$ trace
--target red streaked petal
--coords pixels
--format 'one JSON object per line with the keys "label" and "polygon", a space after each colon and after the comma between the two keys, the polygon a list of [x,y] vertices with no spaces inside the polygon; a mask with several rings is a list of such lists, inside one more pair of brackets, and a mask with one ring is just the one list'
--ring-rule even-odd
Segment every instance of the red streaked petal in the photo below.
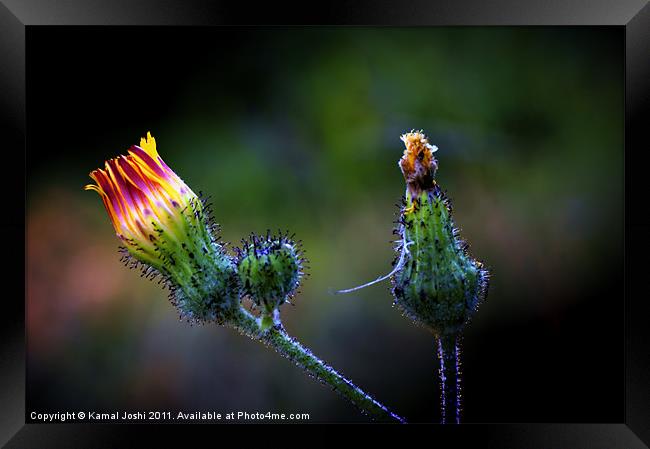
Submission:
{"label": "red streaked petal", "polygon": [[93,172],[95,181],[97,182],[100,188],[104,191],[106,196],[110,200],[111,208],[111,212],[117,217],[115,218],[120,218],[123,214],[118,197],[108,174],[103,170],[100,169]]}
{"label": "red streaked petal", "polygon": [[120,156],[117,165],[120,171],[124,177],[140,190],[147,193],[151,190],[147,184],[144,176],[141,171],[136,170],[133,166],[138,167],[133,163],[125,156]]}

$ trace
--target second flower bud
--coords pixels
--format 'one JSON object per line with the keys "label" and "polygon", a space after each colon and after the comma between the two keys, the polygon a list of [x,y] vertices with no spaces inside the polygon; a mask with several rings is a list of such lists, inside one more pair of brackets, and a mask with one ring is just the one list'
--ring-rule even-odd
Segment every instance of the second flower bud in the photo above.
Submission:
{"label": "second flower bud", "polygon": [[266,236],[251,235],[249,240],[243,240],[242,248],[237,248],[237,268],[243,295],[247,296],[259,307],[263,309],[262,326],[266,328],[272,326],[279,307],[294,295],[300,283],[303,272],[304,259],[299,246],[292,239],[285,235],[272,236],[268,232]]}

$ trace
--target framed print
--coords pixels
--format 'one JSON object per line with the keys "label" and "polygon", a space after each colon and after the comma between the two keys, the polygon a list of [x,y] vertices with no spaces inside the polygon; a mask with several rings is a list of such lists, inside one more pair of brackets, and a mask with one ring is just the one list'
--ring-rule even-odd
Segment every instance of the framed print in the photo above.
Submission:
{"label": "framed print", "polygon": [[1,8],[2,104],[6,162],[5,278],[12,287],[24,272],[24,296],[7,289],[3,316],[1,441],[9,447],[116,447],[145,444],[155,437],[182,442],[184,429],[209,436],[216,424],[220,433],[263,437],[279,423],[314,434],[308,424],[401,435],[422,432],[434,441],[485,442],[494,447],[647,447],[650,435],[647,316],[644,270],[647,245],[645,162],[650,9],[643,0],[615,3],[514,4],[353,2],[322,6],[318,15],[284,5],[250,6],[223,2],[58,3],[5,1]]}

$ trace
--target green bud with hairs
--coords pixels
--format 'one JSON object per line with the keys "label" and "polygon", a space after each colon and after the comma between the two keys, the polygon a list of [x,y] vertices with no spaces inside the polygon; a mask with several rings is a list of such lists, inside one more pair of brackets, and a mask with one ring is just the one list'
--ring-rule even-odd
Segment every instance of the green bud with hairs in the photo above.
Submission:
{"label": "green bud with hairs", "polygon": [[265,237],[258,236],[251,234],[250,239],[242,241],[242,247],[236,249],[237,255],[237,268],[243,296],[249,297],[255,304],[262,309],[264,327],[268,327],[278,320],[279,307],[294,296],[301,280],[305,260],[301,248],[287,235],[280,234],[273,237],[268,231]]}
{"label": "green bud with hairs", "polygon": [[429,329],[436,336],[459,333],[477,310],[486,293],[488,274],[482,263],[472,258],[467,251],[467,245],[460,237],[452,219],[450,203],[434,179],[437,163],[433,155],[437,148],[429,143],[425,135],[420,132],[411,132],[400,137],[407,147],[399,163],[406,182],[406,191],[397,230],[399,237],[397,249],[399,256],[397,265],[392,277],[392,291],[396,303],[410,318]]}

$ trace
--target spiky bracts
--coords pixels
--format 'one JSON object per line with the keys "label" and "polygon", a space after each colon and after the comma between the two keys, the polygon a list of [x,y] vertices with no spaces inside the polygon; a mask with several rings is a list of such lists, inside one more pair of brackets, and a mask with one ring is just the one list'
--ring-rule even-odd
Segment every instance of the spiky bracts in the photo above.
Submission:
{"label": "spiky bracts", "polygon": [[[222,325],[239,307],[239,283],[234,259],[227,253],[225,245],[217,234],[218,230],[206,201],[198,199],[202,206],[200,212],[192,208],[192,212],[200,217],[199,224],[195,226],[190,225],[187,230],[188,239],[173,249],[176,263],[180,263],[183,269],[173,271],[173,289],[170,299],[180,312],[181,317],[195,322],[214,321]],[[164,253],[165,249],[160,250]]]}
{"label": "spiky bracts", "polygon": [[399,260],[392,278],[392,291],[396,304],[412,319],[428,328],[437,336],[458,334],[474,313],[485,296],[488,278],[488,273],[480,262],[472,258],[467,251],[467,244],[461,240],[452,220],[450,204],[433,178],[437,165],[432,155],[433,149],[422,132],[413,132],[402,136],[406,149],[400,163],[407,185],[406,193],[396,233],[401,237],[398,243]]}
{"label": "spiky bracts", "polygon": [[141,141],[140,146],[132,146],[128,156],[120,156],[106,162],[105,169],[94,170],[90,175],[98,184],[85,186],[87,190],[95,190],[100,194],[118,236],[124,245],[127,264],[135,265],[142,264],[143,276],[159,276],[172,291],[172,302],[178,309],[182,317],[192,321],[212,321],[223,322],[226,316],[238,307],[238,290],[235,264],[215,235],[216,226],[211,217],[209,208],[163,161],[157,152],[154,138],[148,133]]}
{"label": "spiky bracts", "polygon": [[237,267],[243,296],[248,296],[257,306],[262,307],[265,314],[271,316],[283,304],[293,297],[301,281],[306,260],[300,244],[293,241],[292,237],[285,234],[272,235],[268,231],[265,237],[251,234],[248,240],[242,240],[242,248],[236,248],[237,256]]}

